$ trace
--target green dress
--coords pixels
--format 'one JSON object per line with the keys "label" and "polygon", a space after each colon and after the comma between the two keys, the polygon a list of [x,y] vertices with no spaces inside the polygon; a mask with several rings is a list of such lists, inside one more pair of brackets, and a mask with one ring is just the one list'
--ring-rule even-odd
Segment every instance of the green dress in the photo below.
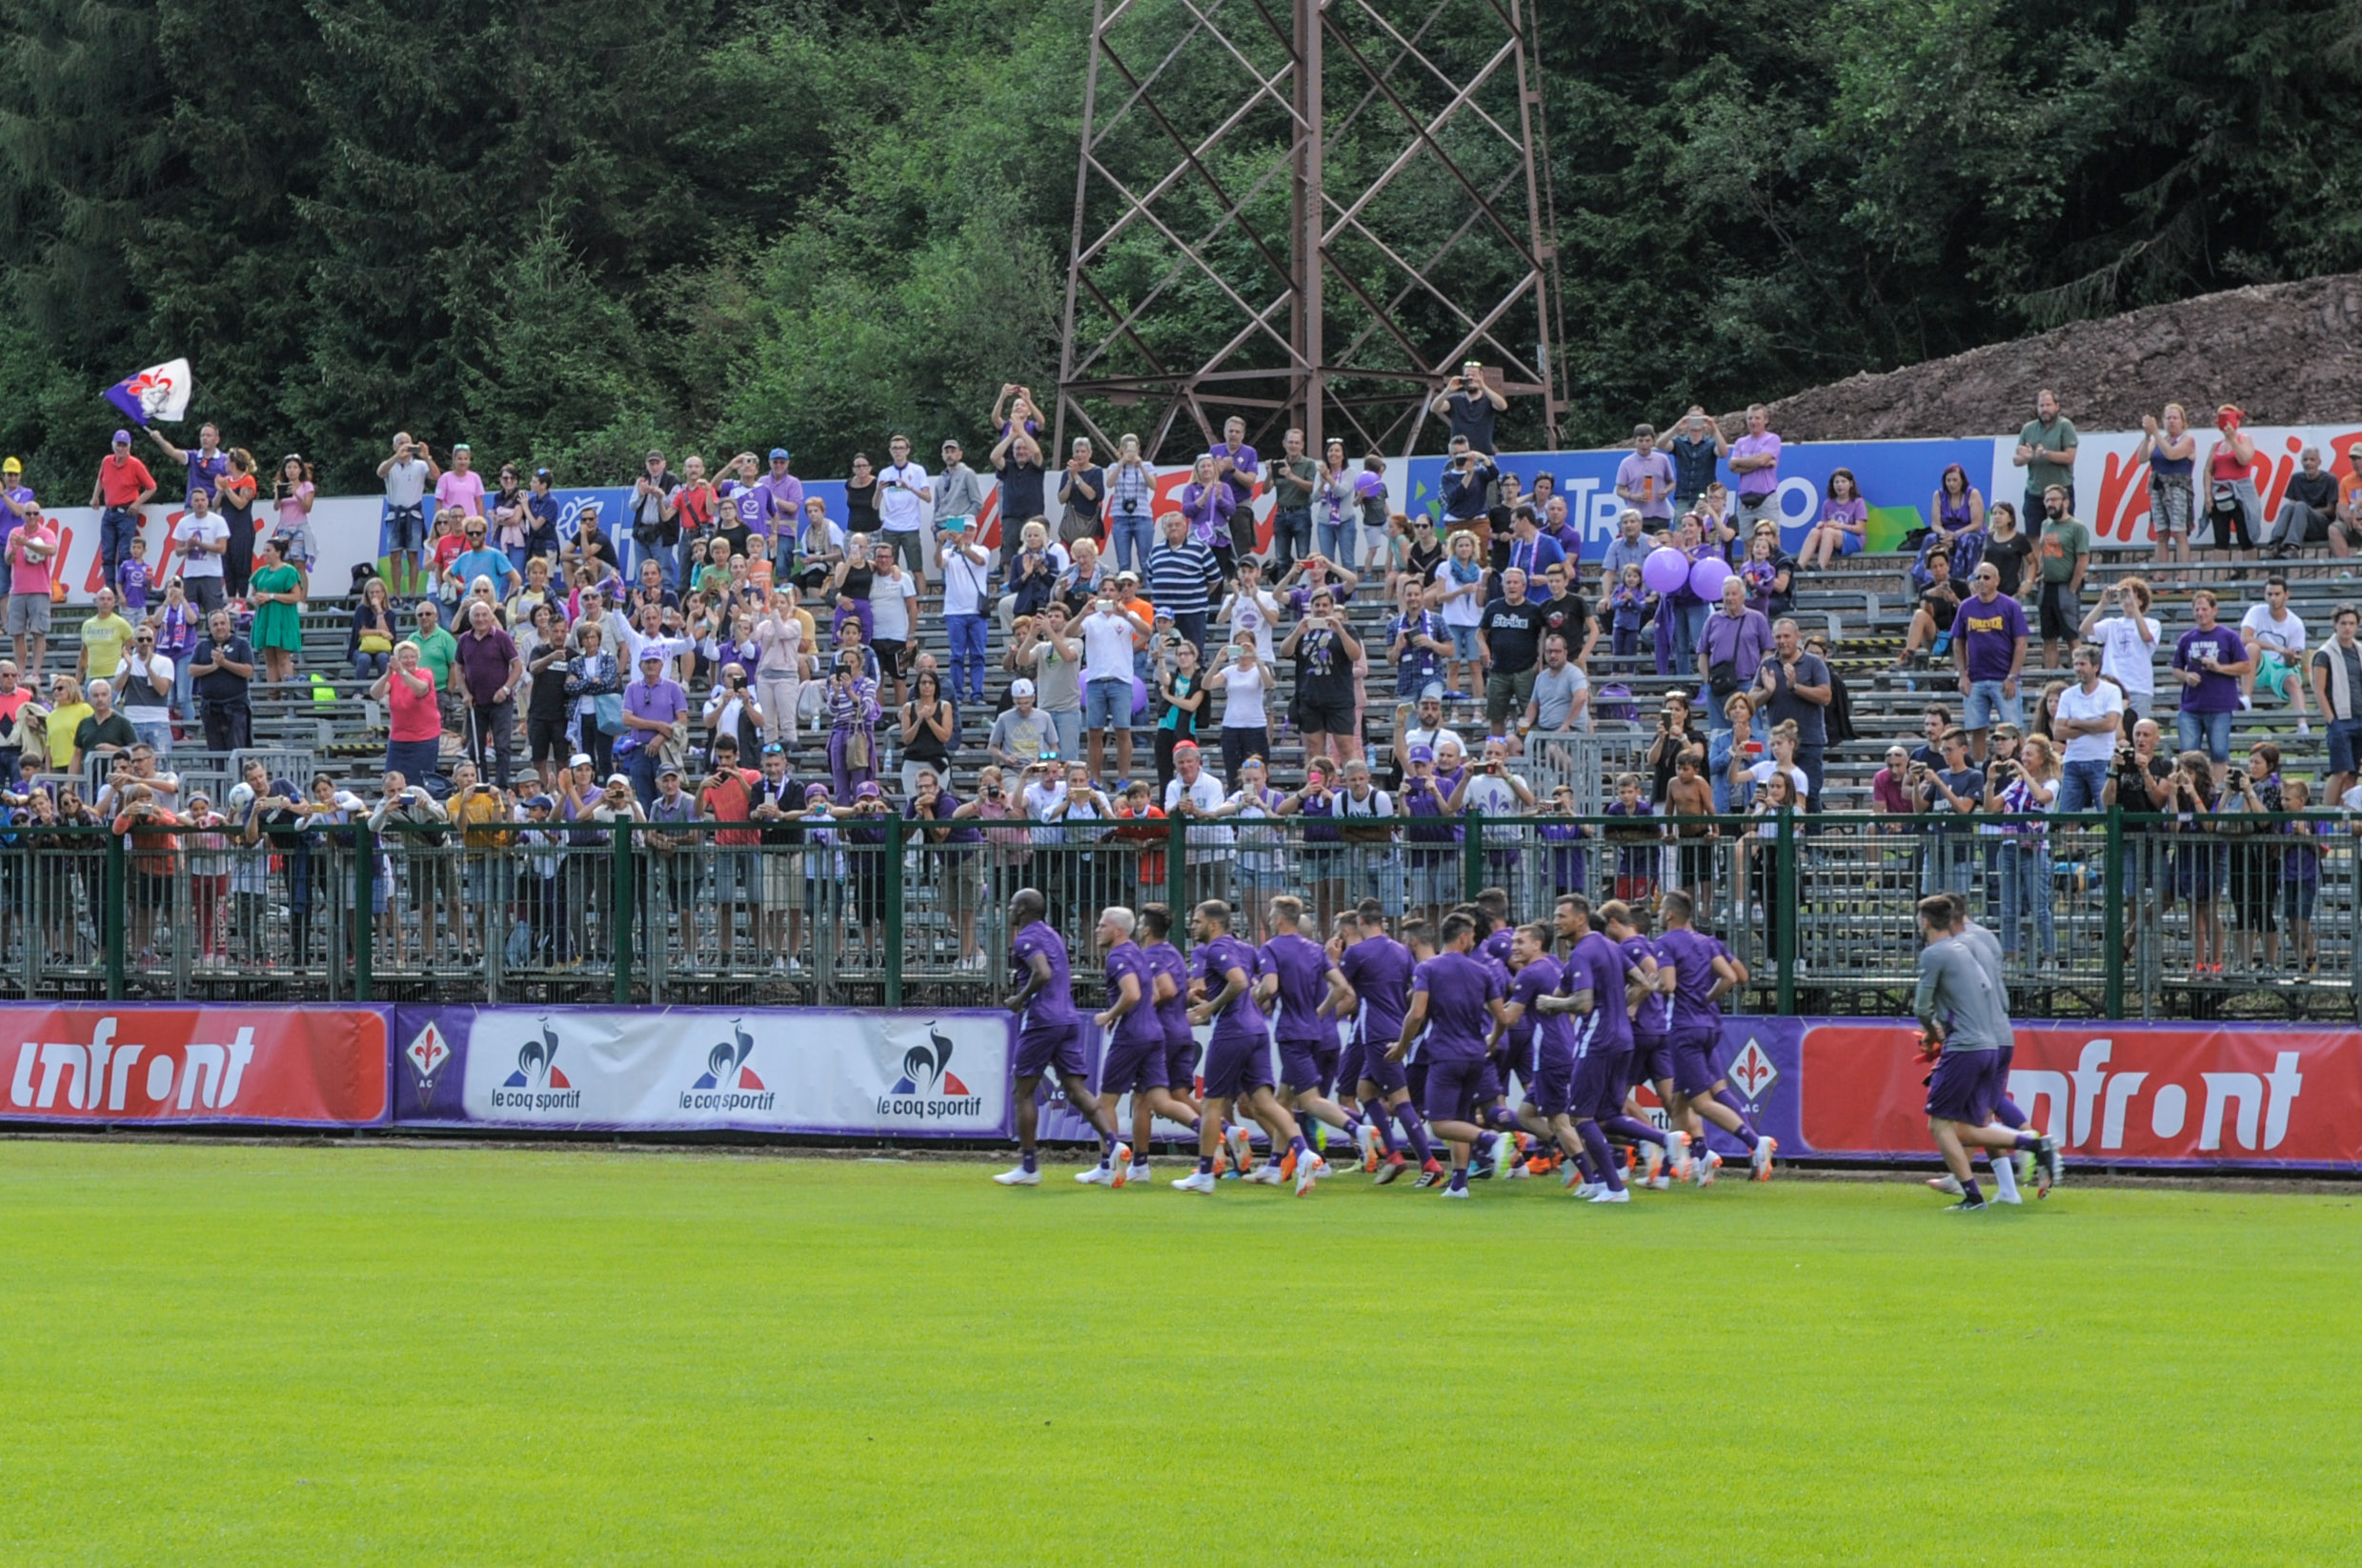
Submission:
{"label": "green dress", "polygon": [[[258,650],[271,649],[300,652],[301,638],[298,606],[290,602],[271,601],[256,606],[250,635],[251,645]],[[292,593],[301,585],[299,570],[290,564],[261,568],[251,574],[250,589],[257,593]]]}

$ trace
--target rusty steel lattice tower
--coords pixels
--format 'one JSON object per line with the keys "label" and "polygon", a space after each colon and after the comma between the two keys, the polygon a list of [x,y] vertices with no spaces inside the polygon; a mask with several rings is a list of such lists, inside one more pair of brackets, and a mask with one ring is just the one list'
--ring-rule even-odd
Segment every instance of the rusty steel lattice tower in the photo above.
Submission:
{"label": "rusty steel lattice tower", "polygon": [[1534,0],[1096,0],[1063,321],[1054,467],[1070,433],[1089,433],[1104,460],[1118,432],[1136,431],[1152,461],[1201,451],[1234,413],[1266,452],[1287,425],[1301,425],[1316,456],[1324,435],[1344,438],[1349,455],[1412,453],[1429,418],[1425,404],[1464,360],[1479,359],[1511,401],[1507,422],[1534,425],[1553,449],[1565,407],[1555,233],[1538,71],[1528,30]]}

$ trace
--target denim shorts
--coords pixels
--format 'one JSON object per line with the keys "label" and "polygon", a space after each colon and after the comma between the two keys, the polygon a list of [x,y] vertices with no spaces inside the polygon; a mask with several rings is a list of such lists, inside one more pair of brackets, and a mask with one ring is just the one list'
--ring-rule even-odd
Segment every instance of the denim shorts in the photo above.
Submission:
{"label": "denim shorts", "polygon": [[2022,695],[2011,697],[2002,694],[2005,682],[1996,680],[1972,681],[1964,708],[1964,727],[1970,732],[1989,729],[1997,721],[2022,727],[2024,720]]}
{"label": "denim shorts", "polygon": [[1088,730],[1129,729],[1132,723],[1134,689],[1130,680],[1102,679],[1089,682],[1085,689],[1084,729]]}
{"label": "denim shorts", "polygon": [[1448,628],[1453,647],[1453,656],[1460,661],[1475,660],[1480,656],[1479,629],[1474,626],[1452,625]]}

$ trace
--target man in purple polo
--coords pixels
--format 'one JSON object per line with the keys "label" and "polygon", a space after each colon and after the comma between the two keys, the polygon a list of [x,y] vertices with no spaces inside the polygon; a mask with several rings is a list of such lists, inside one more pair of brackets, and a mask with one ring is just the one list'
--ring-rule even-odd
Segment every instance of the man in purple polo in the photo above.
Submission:
{"label": "man in purple polo", "polygon": [[1778,468],[1782,447],[1781,437],[1768,430],[1768,411],[1764,405],[1754,404],[1746,410],[1747,433],[1731,445],[1728,466],[1739,478],[1736,499],[1736,521],[1740,538],[1751,538],[1754,524],[1766,515],[1777,520]]}
{"label": "man in purple polo", "polygon": [[804,488],[799,478],[790,472],[790,452],[783,446],[769,450],[768,468],[756,486],[768,495],[773,538],[775,580],[783,582],[792,574],[796,530],[803,514]]}
{"label": "man in purple polo", "polygon": [[[1276,1006],[1274,1024],[1285,1102],[1290,1111],[1341,1129],[1355,1142],[1365,1163],[1374,1157],[1374,1135],[1362,1121],[1327,1096],[1342,1057],[1338,1027],[1352,993],[1323,946],[1302,934],[1302,900],[1284,894],[1269,900],[1266,926],[1273,934],[1261,950],[1262,975],[1257,988],[1257,1001],[1267,1010]],[[1327,1174],[1325,1160],[1316,1153],[1312,1157],[1316,1176]]]}
{"label": "man in purple polo", "polygon": [[1401,1061],[1423,1030],[1427,1035],[1422,1051],[1427,1065],[1425,1118],[1431,1129],[1450,1143],[1453,1169],[1445,1197],[1468,1198],[1468,1163],[1474,1154],[1494,1159],[1498,1171],[1513,1144],[1504,1136],[1488,1132],[1470,1119],[1486,1058],[1486,1041],[1492,1024],[1501,1021],[1504,989],[1497,971],[1474,955],[1476,923],[1464,912],[1454,911],[1443,921],[1441,951],[1414,969],[1410,1005],[1398,1038],[1386,1053],[1390,1060]]}
{"label": "man in purple polo", "polygon": [[[1120,1096],[1132,1095],[1137,1122],[1161,1115],[1197,1131],[1199,1118],[1191,1106],[1171,1095],[1165,1033],[1156,999],[1157,961],[1133,939],[1139,917],[1126,906],[1109,906],[1101,914],[1095,935],[1103,952],[1108,1008],[1094,1017],[1104,1038],[1099,1095],[1112,1117]],[[1079,1174],[1078,1182],[1117,1187],[1147,1177],[1144,1141],[1137,1152],[1141,1163],[1107,1164]]]}
{"label": "man in purple polo", "polygon": [[1012,933],[1011,964],[1018,988],[1004,1003],[1020,1019],[1014,1089],[1021,1164],[992,1178],[1003,1186],[1038,1186],[1040,1180],[1037,1136],[1040,1111],[1035,1097],[1044,1075],[1055,1070],[1073,1108],[1099,1131],[1103,1142],[1100,1168],[1112,1173],[1105,1184],[1114,1185],[1113,1171],[1128,1171],[1130,1151],[1119,1140],[1111,1109],[1090,1092],[1083,1069],[1080,1014],[1073,1000],[1067,950],[1062,938],[1046,921],[1046,899],[1038,890],[1023,887],[1012,897],[1007,918]]}
{"label": "man in purple polo", "polygon": [[[1724,710],[1729,694],[1752,687],[1763,662],[1774,646],[1772,628],[1765,614],[1747,606],[1746,585],[1736,573],[1724,582],[1720,604],[1715,613],[1707,616],[1697,644],[1698,673],[1709,693],[1706,707],[1710,734],[1730,729],[1731,721]],[[1722,680],[1715,675],[1716,664],[1728,664],[1731,668]]]}
{"label": "man in purple polo", "polygon": [[1214,1022],[1204,1064],[1200,1161],[1196,1172],[1173,1183],[1181,1191],[1209,1195],[1217,1190],[1214,1167],[1223,1126],[1236,1104],[1265,1128],[1275,1155],[1250,1173],[1245,1171],[1247,1153],[1242,1136],[1235,1137],[1232,1154],[1246,1182],[1280,1186],[1292,1172],[1298,1196],[1310,1194],[1318,1172],[1295,1119],[1273,1094],[1269,1064],[1270,1040],[1264,1016],[1255,1000],[1254,986],[1262,960],[1256,947],[1231,935],[1231,910],[1226,902],[1215,898],[1198,905],[1193,922],[1198,944],[1189,955],[1194,1000],[1189,1015],[1192,1023]]}
{"label": "man in purple polo", "polygon": [[2029,646],[2029,628],[2018,600],[2000,594],[2000,569],[1992,562],[1982,563],[1973,573],[1974,593],[1963,603],[1952,629],[1952,650],[1960,673],[1959,687],[1965,698],[1965,726],[1969,733],[1974,759],[1981,765],[1986,761],[1988,733],[1996,720],[2022,728],[2024,718],[2019,677]]}
{"label": "man in purple polo", "polygon": [[680,685],[663,673],[665,653],[654,644],[643,647],[638,659],[639,678],[627,684],[623,694],[625,734],[617,740],[616,752],[645,809],[655,799],[657,754],[663,743],[689,713],[687,695]]}
{"label": "man in purple polo", "polygon": [[506,791],[510,784],[510,750],[515,725],[515,691],[524,678],[524,662],[510,634],[498,626],[492,606],[478,599],[470,607],[468,630],[457,638],[457,667],[460,686],[470,705],[467,743],[479,776],[492,778],[499,790]]}

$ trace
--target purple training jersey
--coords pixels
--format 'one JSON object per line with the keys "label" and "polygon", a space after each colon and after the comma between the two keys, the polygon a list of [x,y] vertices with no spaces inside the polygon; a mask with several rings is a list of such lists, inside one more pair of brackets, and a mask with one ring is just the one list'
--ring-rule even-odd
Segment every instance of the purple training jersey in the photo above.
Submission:
{"label": "purple training jersey", "polygon": [[[1643,997],[1631,1017],[1631,1032],[1636,1045],[1660,1041],[1668,1035],[1671,1027],[1672,997],[1652,992]],[[1645,962],[1662,962],[1662,957],[1652,938],[1635,934],[1619,944],[1625,974],[1647,971]]]}
{"label": "purple training jersey", "polygon": [[1141,948],[1149,967],[1148,995],[1153,997],[1153,979],[1160,975],[1170,980],[1174,995],[1153,1006],[1164,1037],[1169,1044],[1193,1043],[1193,1032],[1188,1016],[1187,992],[1189,976],[1187,961],[1170,941],[1161,941]]}
{"label": "purple training jersey", "polygon": [[1633,1041],[1630,1019],[1624,1003],[1626,966],[1620,947],[1601,932],[1591,931],[1578,942],[1568,956],[1564,988],[1568,995],[1586,988],[1593,992],[1594,1010],[1584,1024],[1587,1050],[1631,1050]]}
{"label": "purple training jersey", "polygon": [[1720,1006],[1708,998],[1717,982],[1712,961],[1726,951],[1717,939],[1686,927],[1669,929],[1657,938],[1660,964],[1672,964],[1677,972],[1671,1016],[1673,1032],[1718,1028],[1722,1017]]}
{"label": "purple training jersey", "polygon": [[1541,1034],[1544,1047],[1571,1055],[1575,1046],[1574,1032],[1576,1025],[1568,1014],[1543,1014],[1537,1004],[1541,996],[1558,993],[1562,988],[1563,972],[1557,960],[1545,954],[1518,972],[1507,998],[1523,1007],[1522,1023],[1529,1039],[1533,1031]]}
{"label": "purple training jersey", "polygon": [[1037,955],[1047,959],[1052,977],[1028,999],[1021,1015],[1021,1033],[1029,1034],[1060,1030],[1079,1025],[1081,1020],[1072,998],[1068,953],[1062,938],[1046,922],[1037,921],[1019,930],[1011,946],[1012,967],[1017,986],[1022,987],[1032,975],[1032,960]]}
{"label": "purple training jersey", "polygon": [[1383,1051],[1398,1040],[1407,1005],[1414,961],[1407,947],[1383,935],[1375,935],[1347,947],[1338,965],[1359,998],[1354,1039],[1364,1047]]}
{"label": "purple training jersey", "polygon": [[1320,1017],[1317,1011],[1328,995],[1326,976],[1330,962],[1324,947],[1299,934],[1287,933],[1273,936],[1261,950],[1263,973],[1278,977],[1276,1038],[1283,1042],[1336,1044],[1335,1021]]}
{"label": "purple training jersey", "polygon": [[1137,982],[1140,1001],[1118,1019],[1114,1035],[1116,1044],[1141,1045],[1162,1042],[1163,1031],[1153,1001],[1154,963],[1137,944],[1127,941],[1113,946],[1106,955],[1104,968],[1110,1006],[1120,997],[1122,978],[1129,974]]}
{"label": "purple training jersey", "polygon": [[1491,1017],[1489,1004],[1505,995],[1501,977],[1493,968],[1471,955],[1447,950],[1415,967],[1412,992],[1428,995],[1427,1026],[1423,1051],[1429,1061],[1470,1060],[1484,1057]]}
{"label": "purple training jersey", "polygon": [[1221,993],[1230,970],[1242,971],[1248,985],[1215,1017],[1212,1039],[1219,1041],[1245,1038],[1267,1039],[1267,1023],[1251,992],[1260,972],[1260,959],[1256,947],[1226,934],[1195,949],[1190,955],[1191,974],[1203,981],[1208,1001]]}

